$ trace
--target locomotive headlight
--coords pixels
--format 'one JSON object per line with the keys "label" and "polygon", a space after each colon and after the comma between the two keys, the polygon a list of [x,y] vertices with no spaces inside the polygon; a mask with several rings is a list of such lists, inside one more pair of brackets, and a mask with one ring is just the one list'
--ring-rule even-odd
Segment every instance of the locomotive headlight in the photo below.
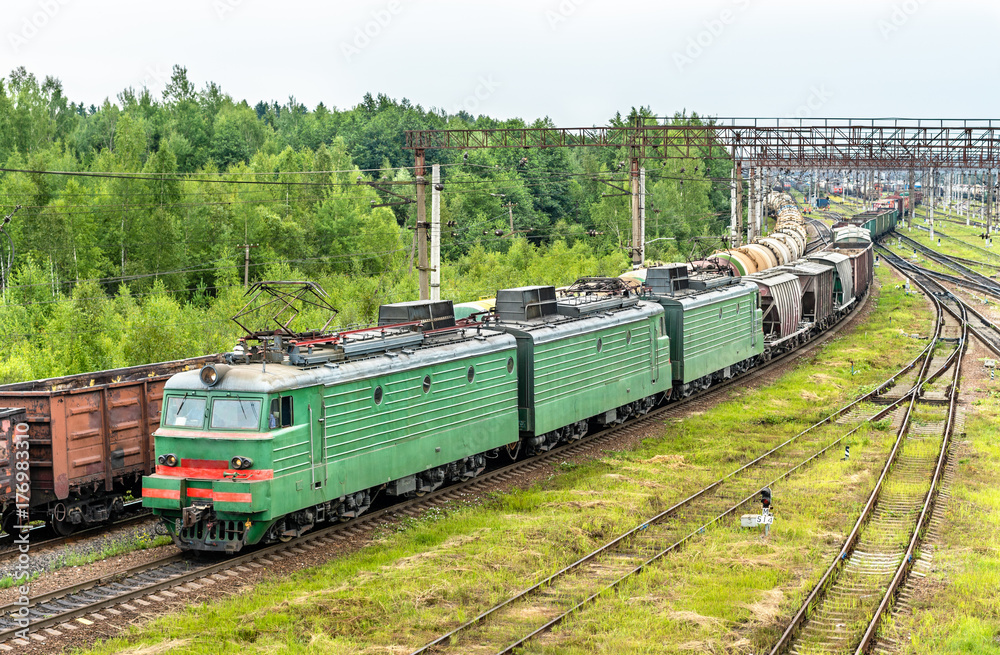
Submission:
{"label": "locomotive headlight", "polygon": [[241,470],[248,469],[252,467],[253,463],[252,459],[245,457],[237,456],[232,458],[230,462],[231,468],[237,470]]}
{"label": "locomotive headlight", "polygon": [[210,387],[215,385],[229,370],[228,366],[221,364],[206,364],[201,370],[199,374],[199,378],[205,385]]}
{"label": "locomotive headlight", "polygon": [[158,462],[163,465],[174,467],[179,464],[179,460],[176,455],[172,454],[166,454],[158,456]]}

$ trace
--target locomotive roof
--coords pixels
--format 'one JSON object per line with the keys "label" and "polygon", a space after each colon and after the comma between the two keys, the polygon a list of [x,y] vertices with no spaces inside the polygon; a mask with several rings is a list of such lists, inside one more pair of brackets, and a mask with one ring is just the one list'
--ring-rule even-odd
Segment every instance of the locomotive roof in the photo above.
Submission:
{"label": "locomotive roof", "polygon": [[452,338],[443,340],[442,335],[435,335],[422,346],[384,351],[312,367],[295,366],[288,363],[264,363],[234,364],[213,387],[201,383],[199,370],[187,371],[171,377],[165,384],[165,391],[178,390],[208,392],[272,393],[318,385],[330,385],[424,367],[464,358],[513,349],[516,343],[513,337],[494,329],[474,329],[457,330]]}
{"label": "locomotive roof", "polygon": [[510,321],[496,323],[497,327],[519,336],[530,336],[535,343],[543,343],[578,334],[584,334],[607,328],[630,323],[661,314],[663,310],[661,306],[651,302],[639,301],[634,304],[623,307],[588,314],[578,317],[567,316],[562,314],[552,314],[529,320]]}
{"label": "locomotive roof", "polygon": [[757,286],[743,278],[727,285],[705,289],[694,289],[690,288],[677,290],[672,296],[651,294],[650,298],[661,304],[676,304],[688,308],[697,307],[714,303],[731,298],[739,298],[757,292]]}

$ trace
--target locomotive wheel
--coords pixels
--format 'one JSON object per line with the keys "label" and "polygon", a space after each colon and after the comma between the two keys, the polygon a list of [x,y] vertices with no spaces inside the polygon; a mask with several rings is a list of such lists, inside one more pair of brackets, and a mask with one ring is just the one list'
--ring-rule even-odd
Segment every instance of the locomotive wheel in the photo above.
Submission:
{"label": "locomotive wheel", "polygon": [[55,507],[51,513],[48,524],[57,535],[63,537],[70,535],[75,531],[75,525],[69,519],[69,512],[65,504],[60,502]]}

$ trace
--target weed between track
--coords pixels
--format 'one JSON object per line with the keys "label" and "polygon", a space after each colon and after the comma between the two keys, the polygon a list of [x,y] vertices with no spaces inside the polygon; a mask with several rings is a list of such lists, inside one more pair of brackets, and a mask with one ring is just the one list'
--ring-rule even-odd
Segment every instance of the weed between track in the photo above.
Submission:
{"label": "weed between track", "polygon": [[[91,651],[103,653],[129,648],[188,653],[245,652],[406,653],[586,553],[795,434],[895,372],[927,344],[908,335],[929,333],[931,310],[921,296],[904,294],[888,270],[877,269],[882,289],[866,322],[818,350],[771,386],[733,391],[728,401],[684,419],[665,419],[661,430],[632,451],[607,453],[596,461],[554,464],[549,478],[531,488],[491,496],[484,504],[456,505],[381,530],[372,545],[356,553],[216,602],[157,619]],[[774,488],[776,522],[766,542],[758,531],[740,530],[737,519],[717,525],[622,589],[597,602],[564,627],[529,647],[525,652],[555,653],[716,651],[758,649],[776,640],[780,624],[796,609],[842,543],[872,487],[895,433],[887,420],[857,432],[851,439],[851,458],[844,462],[839,448]],[[831,436],[845,433],[850,426],[825,427]]]}

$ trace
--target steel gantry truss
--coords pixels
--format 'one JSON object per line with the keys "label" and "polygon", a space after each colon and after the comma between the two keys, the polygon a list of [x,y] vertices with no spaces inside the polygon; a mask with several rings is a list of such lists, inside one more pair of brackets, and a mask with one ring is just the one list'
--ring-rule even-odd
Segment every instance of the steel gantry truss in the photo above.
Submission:
{"label": "steel gantry truss", "polygon": [[999,119],[826,118],[822,119],[758,118],[709,118],[710,124],[674,124],[673,119],[640,118],[629,125],[575,128],[517,128],[418,130],[405,132],[405,148],[414,151],[416,167],[419,259],[421,298],[428,298],[426,240],[428,228],[423,199],[425,149],[463,149],[594,147],[628,148],[632,203],[632,266],[642,266],[643,254],[640,190],[640,159],[718,159],[732,161],[734,198],[731,245],[740,245],[742,226],[742,202],[739,190],[744,166],[749,168],[752,185],[755,169],[856,169],[910,170],[911,186],[915,169],[957,170],[985,170],[992,180],[992,169],[1000,168]]}
{"label": "steel gantry truss", "polygon": [[630,148],[632,156],[642,159],[703,158],[741,161],[747,166],[793,168],[869,168],[892,169],[924,168],[953,169],[987,169],[1000,167],[1000,120],[934,119],[790,119],[715,119],[712,125],[645,124],[634,126],[571,128],[524,128],[425,130],[406,131],[406,148],[414,150],[439,149],[606,147]]}

